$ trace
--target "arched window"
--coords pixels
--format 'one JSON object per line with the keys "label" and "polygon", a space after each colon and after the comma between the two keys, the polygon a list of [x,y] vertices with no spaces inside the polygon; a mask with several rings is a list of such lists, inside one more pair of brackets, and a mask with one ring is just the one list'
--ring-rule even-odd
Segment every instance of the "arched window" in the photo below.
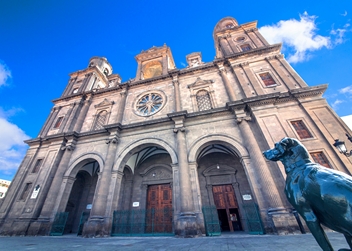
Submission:
{"label": "arched window", "polygon": [[211,102],[210,96],[207,90],[201,90],[197,92],[196,97],[198,107],[199,111],[201,111],[208,110],[213,108]]}
{"label": "arched window", "polygon": [[104,110],[104,111],[99,112],[96,117],[95,123],[93,129],[93,130],[97,130],[102,129],[106,122],[107,116],[107,111]]}

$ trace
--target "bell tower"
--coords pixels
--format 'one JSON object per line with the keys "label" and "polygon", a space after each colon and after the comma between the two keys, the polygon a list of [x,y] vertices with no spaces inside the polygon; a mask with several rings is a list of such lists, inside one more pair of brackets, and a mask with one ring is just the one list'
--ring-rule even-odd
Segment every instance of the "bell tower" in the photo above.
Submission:
{"label": "bell tower", "polygon": [[218,22],[214,29],[213,33],[213,37],[215,45],[216,53],[216,58],[222,58],[233,55],[238,53],[250,51],[251,50],[269,45],[267,41],[262,37],[257,28],[257,21],[247,23],[240,25],[238,24],[237,20],[231,17],[225,17]]}
{"label": "bell tower", "polygon": [[135,81],[153,78],[168,74],[168,71],[176,68],[175,65],[170,48],[165,44],[160,47],[153,47],[145,51],[143,51],[134,58],[137,60],[138,65],[136,77]]}

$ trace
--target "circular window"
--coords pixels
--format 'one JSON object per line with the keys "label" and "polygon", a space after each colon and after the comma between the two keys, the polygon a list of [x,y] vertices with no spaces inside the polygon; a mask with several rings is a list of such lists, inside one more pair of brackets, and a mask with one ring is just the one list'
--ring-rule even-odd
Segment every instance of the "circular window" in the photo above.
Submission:
{"label": "circular window", "polygon": [[137,101],[136,106],[136,110],[139,115],[144,116],[149,116],[154,114],[159,111],[162,107],[164,102],[163,96],[157,93],[150,93],[143,96]]}
{"label": "circular window", "polygon": [[78,88],[74,88],[76,89],[73,89],[72,93],[75,94],[78,92]]}
{"label": "circular window", "polygon": [[245,37],[237,37],[236,40],[238,42],[244,41],[245,39]]}

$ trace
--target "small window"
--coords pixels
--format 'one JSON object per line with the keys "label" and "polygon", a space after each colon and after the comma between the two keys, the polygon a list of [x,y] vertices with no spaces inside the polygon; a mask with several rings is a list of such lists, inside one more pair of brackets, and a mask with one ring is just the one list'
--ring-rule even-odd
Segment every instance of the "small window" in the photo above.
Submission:
{"label": "small window", "polygon": [[260,78],[261,78],[265,85],[266,86],[273,86],[275,85],[276,87],[276,83],[270,74],[271,73],[265,72],[267,73],[263,73],[259,74]]}
{"label": "small window", "polygon": [[199,111],[202,111],[212,109],[212,106],[210,96],[207,90],[201,90],[197,92],[196,97],[198,107]]}
{"label": "small window", "polygon": [[55,129],[59,128],[63,120],[63,116],[61,117],[59,117],[56,122],[54,126],[54,130]]}
{"label": "small window", "polygon": [[107,111],[103,110],[105,111],[102,111],[97,115],[93,129],[94,130],[96,130],[103,129],[104,124],[105,125],[107,117]]}
{"label": "small window", "polygon": [[312,138],[312,135],[302,120],[298,120],[294,121],[291,121],[291,123],[297,133],[301,140],[302,139]]}
{"label": "small window", "polygon": [[107,77],[109,73],[108,69],[105,68],[104,71],[104,73]]}
{"label": "small window", "polygon": [[238,42],[244,41],[245,39],[245,37],[237,37],[236,40]]}
{"label": "small window", "polygon": [[20,197],[20,200],[25,200],[28,196],[30,190],[32,186],[32,183],[26,183],[26,184]]}
{"label": "small window", "polygon": [[315,153],[310,153],[310,154],[312,157],[315,163],[317,163],[323,166],[328,168],[332,168],[328,160],[324,154],[323,152],[313,152]]}
{"label": "small window", "polygon": [[3,197],[4,193],[2,192],[0,192],[0,198]]}
{"label": "small window", "polygon": [[36,163],[32,171],[32,173],[37,173],[39,170],[42,164],[43,160],[44,159],[37,159]]}
{"label": "small window", "polygon": [[72,92],[74,94],[76,94],[78,92],[78,88],[74,88]]}
{"label": "small window", "polygon": [[248,44],[244,44],[240,46],[242,50],[243,51],[247,51],[251,50],[251,46]]}
{"label": "small window", "polygon": [[233,28],[235,26],[231,23],[228,23],[224,26],[227,28]]}

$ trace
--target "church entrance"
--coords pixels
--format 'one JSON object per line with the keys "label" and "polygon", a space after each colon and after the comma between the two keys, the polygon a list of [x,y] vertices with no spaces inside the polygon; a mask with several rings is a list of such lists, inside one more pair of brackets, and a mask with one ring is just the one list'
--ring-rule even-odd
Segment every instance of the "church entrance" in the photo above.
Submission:
{"label": "church entrance", "polygon": [[68,212],[68,216],[64,232],[64,234],[74,233],[78,234],[82,234],[83,227],[89,216],[90,210],[91,209],[98,177],[97,173],[99,170],[99,166],[98,162],[94,161],[84,165],[77,174],[75,178],[76,178],[71,190],[71,192],[67,203],[65,212]]}
{"label": "church entrance", "polygon": [[217,185],[212,187],[213,195],[214,197],[214,201],[218,214],[221,230],[222,231],[241,231],[242,229],[238,207],[238,205],[233,187],[230,185]]}
{"label": "church entrance", "polygon": [[147,193],[147,203],[146,226],[146,233],[171,233],[173,229],[172,224],[172,190],[170,184],[160,184],[156,185],[149,185]]}

